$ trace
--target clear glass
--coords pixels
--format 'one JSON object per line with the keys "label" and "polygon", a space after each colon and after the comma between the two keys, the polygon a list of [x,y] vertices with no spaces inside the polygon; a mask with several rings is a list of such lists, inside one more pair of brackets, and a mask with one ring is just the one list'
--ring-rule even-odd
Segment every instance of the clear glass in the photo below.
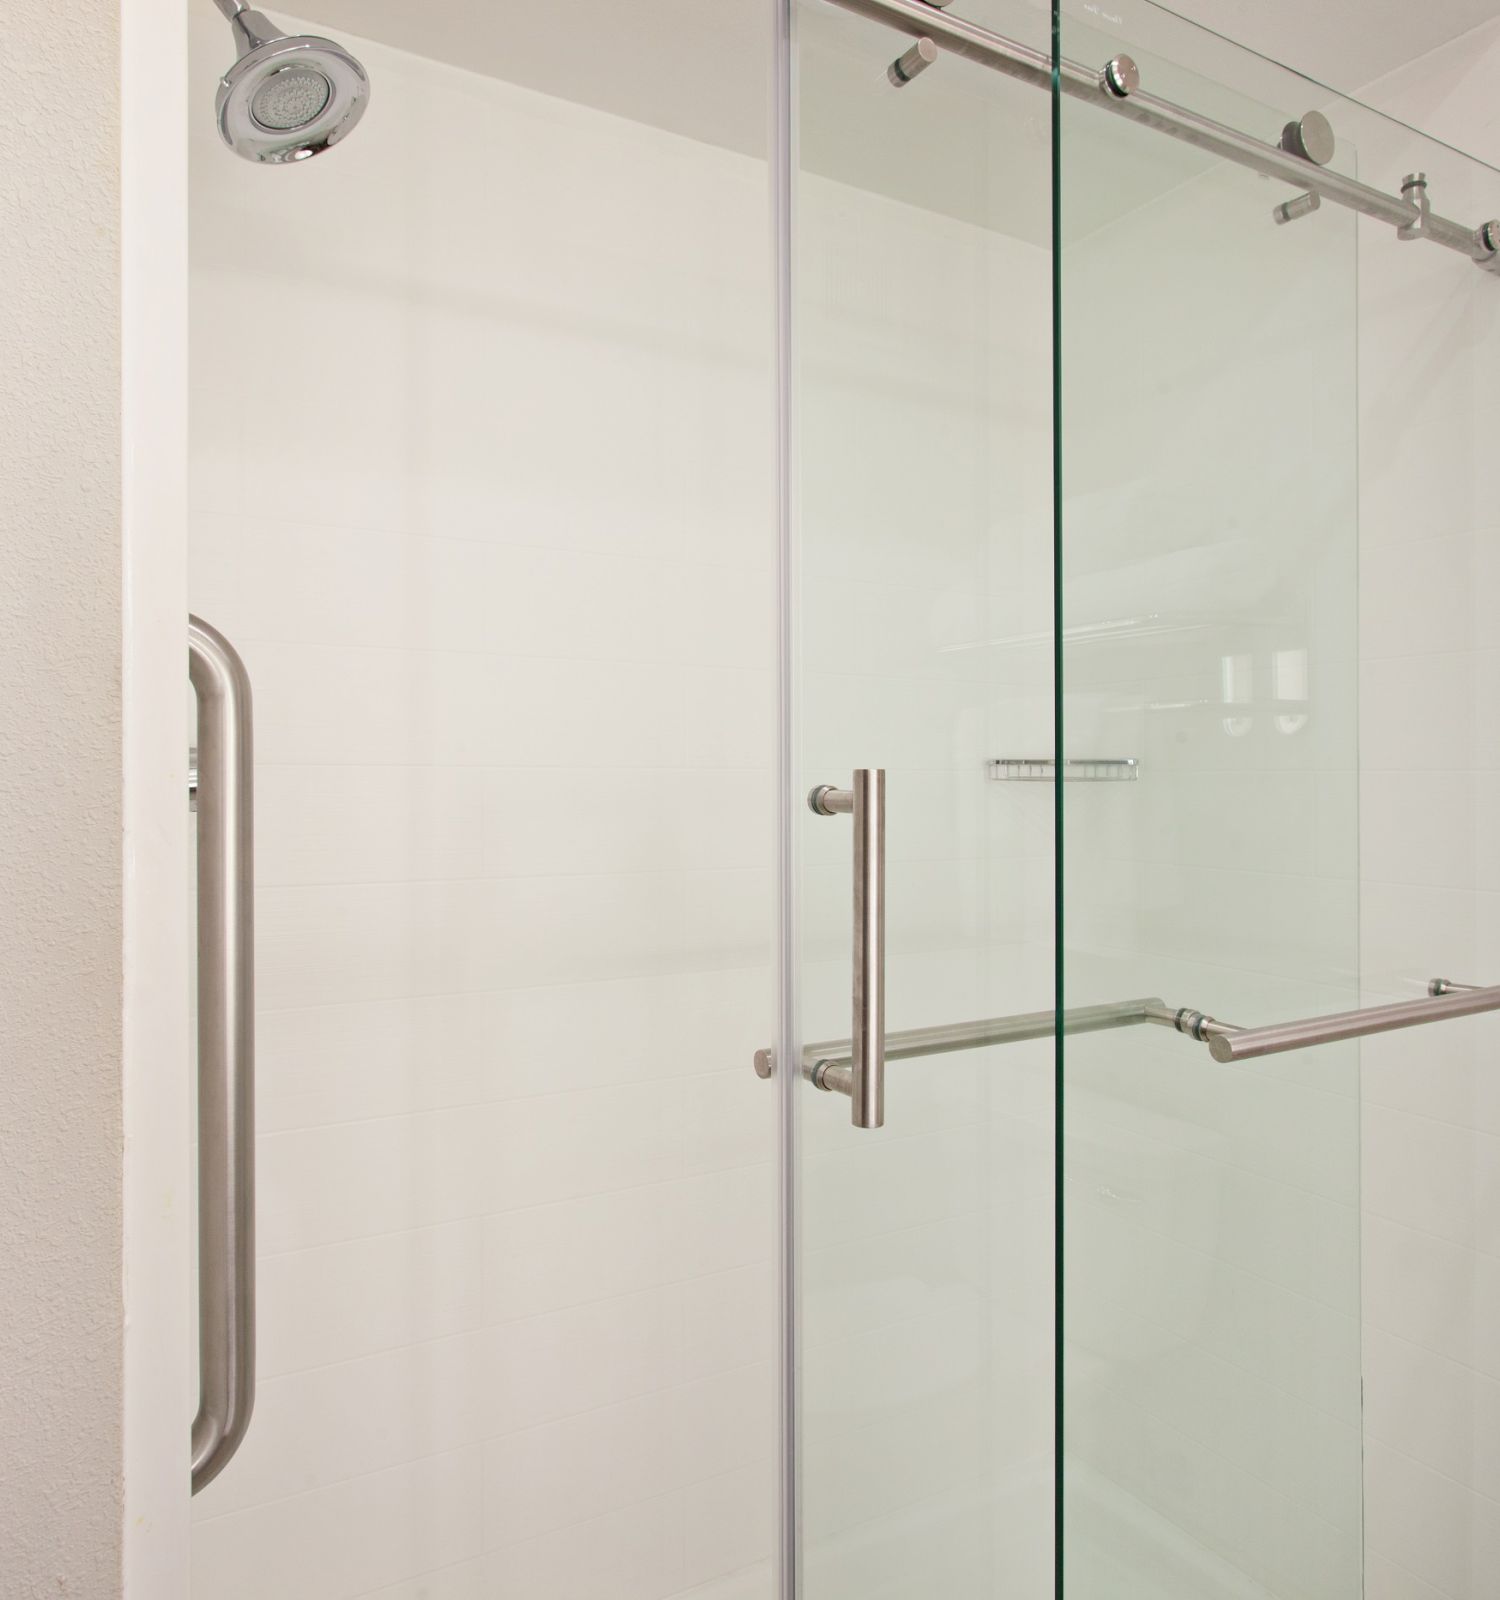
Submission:
{"label": "clear glass", "polygon": [[[1243,1025],[1285,1020],[1359,1005],[1357,220],[1337,205],[1280,226],[1271,209],[1296,191],[1114,113],[1105,97],[1062,94],[1058,108],[1060,670],[1065,754],[1138,760],[1136,782],[1066,784],[1059,795],[1064,893],[1061,984],[1066,1007],[1146,995]],[[1359,1044],[1350,1043],[1238,1065],[1215,1064],[1203,1044],[1160,1026],[1065,1037],[1059,1059],[1063,1257],[1060,1328],[1064,1593],[1072,1600],[1356,1599],[1362,1586]],[[1058,21],[1060,57],[1098,67],[1124,51],[1138,63],[1142,89],[1274,143],[1288,120],[1329,102],[1325,91],[1152,8],[1115,30],[1095,7],[1066,4]],[[1347,124],[1336,116],[1338,171],[1355,171]]]}
{"label": "clear glass", "polygon": [[[1058,98],[1056,146],[1037,89],[947,53],[901,89],[885,73],[909,40],[873,18],[798,7],[798,184],[793,218],[796,790],[878,765],[889,771],[889,1029],[1149,997],[1252,1025],[1414,997],[1434,975],[1484,983],[1495,970],[1493,744],[1500,666],[1482,625],[1495,606],[1496,406],[1485,378],[1500,347],[1500,284],[1467,260],[1333,204],[1281,226],[1271,213],[1297,192],[1079,98]],[[1044,1595],[1122,1600],[1356,1600],[1365,1579],[1463,1594],[1492,1575],[1492,1483],[1464,1419],[1484,1412],[1500,1336],[1486,1298],[1496,1122],[1481,1019],[1225,1067],[1183,1034],[1150,1025],[888,1064],[886,1128],[852,1131],[846,1101],[804,1085],[799,1098],[803,1597]],[[1274,144],[1289,121],[1320,110],[1338,136],[1332,166],[1395,195],[1406,172],[1429,172],[1435,210],[1473,226],[1500,213],[1500,182],[1482,165],[1147,3],[1128,16],[1070,2],[1055,17],[1062,55],[1095,67],[1128,52],[1149,92]],[[849,820],[801,814],[797,830],[801,1038],[849,1034]],[[1048,18],[1025,4],[962,8],[995,33],[1045,51]],[[1407,72],[1403,106],[1473,113],[1472,82],[1450,109],[1433,86],[1464,80],[1453,59]],[[1076,782],[1022,782],[1053,749],[1056,716]],[[1378,1425],[1363,1439],[1362,1391]]]}
{"label": "clear glass", "polygon": [[[820,2],[796,9],[799,158],[794,216],[797,793],[873,766],[887,770],[887,999],[890,1031],[1049,1007],[1052,993],[1051,818],[1043,789],[990,781],[991,758],[1051,754],[1051,532],[1048,117],[1047,95],[949,55],[899,90],[886,72],[911,39]],[[884,1129],[852,1129],[849,1100],[804,1085],[800,1094],[802,1514],[805,1600],[941,1595],[953,1600],[1045,1593],[1052,1572],[1051,1041],[888,1063]],[[851,1025],[851,842],[848,816],[818,817],[798,807],[801,1038],[848,1039]],[[1046,50],[1048,13],[1022,4],[988,4],[979,20]]]}

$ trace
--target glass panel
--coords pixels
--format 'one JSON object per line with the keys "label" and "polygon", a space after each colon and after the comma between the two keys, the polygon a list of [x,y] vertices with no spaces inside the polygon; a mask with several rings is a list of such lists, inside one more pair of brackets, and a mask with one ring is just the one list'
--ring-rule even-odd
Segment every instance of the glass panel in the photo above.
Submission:
{"label": "glass panel", "polygon": [[[1500,571],[1500,464],[1492,378],[1500,355],[1500,278],[1443,249],[1397,244],[1386,227],[1359,225],[1360,388],[1361,984],[1363,1005],[1409,1000],[1434,975],[1490,985],[1500,980],[1494,911],[1500,844],[1496,706],[1500,704],[1500,654],[1494,647]],[[1487,1289],[1495,1274],[1500,1108],[1495,1067],[1500,1018],[1487,1015],[1363,1040],[1364,1357],[1367,1592],[1485,1594],[1500,1571],[1494,1408],[1500,1380],[1500,1299]],[[1340,111],[1358,142],[1365,176],[1386,186],[1417,170],[1428,174],[1435,210],[1471,225],[1500,215],[1500,172],[1387,119],[1347,104]],[[1383,81],[1382,104],[1477,140],[1488,112],[1451,86],[1489,83],[1496,37],[1489,32],[1489,64],[1476,70],[1476,40],[1466,38]]]}
{"label": "glass panel", "polygon": [[213,5],[191,7],[191,605],[240,646],[255,686],[258,821],[259,1396],[243,1450],[193,1504],[194,1600],[639,1600],[775,1596],[775,1098],[750,1070],[772,1003],[770,703],[774,678],[771,309],[763,109],[769,7],[701,7],[696,19],[610,7],[364,6],[317,0],[292,31],[333,35],[364,62],[373,88],[367,116],[336,149],[300,165],[251,166],[219,142],[212,99],[234,45]]}
{"label": "glass panel", "polygon": [[[886,70],[912,39],[819,2],[797,9],[800,161],[794,206],[798,788],[848,784],[856,767],[886,770],[888,1029],[897,1031],[1050,1007],[1053,987],[1050,794],[1043,785],[993,781],[995,757],[1047,758],[1052,752],[1048,95],[949,54],[899,89]],[[940,1595],[952,1600],[1047,1593],[1052,1575],[1052,1042],[890,1061],[883,1129],[852,1128],[848,1099],[805,1085],[800,1094],[803,1281],[802,1408],[804,1600]],[[802,808],[799,822],[802,1038],[847,1041],[851,1028],[851,818]],[[979,20],[1046,51],[1048,13],[1022,4],[979,5]]]}
{"label": "glass panel", "polygon": [[[1067,1008],[1141,995],[1248,1026],[1359,1006],[1356,215],[1335,205],[1281,226],[1271,211],[1298,191],[1111,112],[1103,92],[1059,103],[1062,672],[1065,755],[1138,761],[1133,783],[1072,782],[1063,789],[1063,990]],[[1064,1577],[1068,1600],[1353,1600],[1361,1591],[1359,1044],[1352,1042],[1239,1064],[1218,1064],[1201,1041],[1148,1024],[1066,1038],[1062,1052]],[[1059,20],[1060,55],[1095,68],[1127,51],[1145,90],[1275,144],[1288,120],[1326,110],[1340,136],[1333,167],[1353,174],[1356,153],[1327,92],[1148,6],[1118,32],[1096,6],[1067,4]]]}

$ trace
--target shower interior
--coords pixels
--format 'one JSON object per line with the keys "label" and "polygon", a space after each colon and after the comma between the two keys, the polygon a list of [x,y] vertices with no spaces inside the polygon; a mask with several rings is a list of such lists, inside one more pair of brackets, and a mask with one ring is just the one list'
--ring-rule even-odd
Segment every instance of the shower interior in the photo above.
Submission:
{"label": "shower interior", "polygon": [[[1485,917],[1488,758],[1420,703],[1488,665],[1474,623],[1434,633],[1484,555],[1484,370],[1497,348],[1496,282],[1459,258],[1328,205],[1277,223],[1286,188],[1065,100],[1056,174],[1048,94],[946,52],[926,56],[880,21],[813,0],[795,6],[797,164],[792,212],[794,555],[777,571],[776,276],[766,224],[777,171],[763,125],[773,8],[661,6],[660,26],[577,0],[547,21],[492,8],[325,2],[286,34],[339,40],[374,92],[349,147],[277,175],[229,158],[215,131],[224,21],[192,16],[190,604],[240,649],[256,690],[260,1382],[242,1453],[194,1503],[194,1600],[771,1600],[786,1570],[777,1505],[795,1496],[803,1600],[1052,1593],[1154,1600],[1336,1600],[1408,1571],[1458,1600],[1483,1562],[1488,1481],[1402,1409],[1417,1378],[1458,1406],[1494,1393],[1477,1316],[1456,1333],[1410,1321],[1400,1285],[1483,1272],[1483,1017],[1238,1068],[1164,1028],[1067,1039],[1045,1037],[890,1064],[885,1129],[853,1129],[842,1097],[755,1076],[789,971],[801,1039],[849,1034],[849,820],[788,813],[797,871],[784,891],[777,795],[887,769],[888,1016],[892,1031],[1045,1010],[1080,1006],[1160,994],[1245,1024],[1411,999],[1414,980],[1500,976]],[[1389,189],[1426,170],[1437,210],[1477,225],[1500,211],[1494,172],[1151,7],[1123,41],[1094,10],[1063,8],[1063,53],[1100,66],[1128,52],[1153,92],[1269,138],[1316,113],[1340,141],[1332,167]],[[786,1173],[795,1177],[796,1471],[778,1427]],[[1048,54],[1048,13],[1016,0],[972,0],[972,20]],[[1016,780],[1055,758],[1060,665],[1064,756],[1093,766],[1064,787]],[[1053,461],[1054,253],[1060,252],[1063,453]],[[1410,1501],[1466,1539],[1458,1556],[1388,1513]],[[1412,856],[1429,814],[1446,824],[1436,882]],[[1396,1153],[1416,1148],[1444,1203],[1421,1199]],[[1060,647],[1055,632],[1055,486],[1062,492]],[[776,622],[789,586],[793,667],[782,664]],[[274,303],[275,339],[242,312]],[[775,765],[792,702],[791,773]]]}

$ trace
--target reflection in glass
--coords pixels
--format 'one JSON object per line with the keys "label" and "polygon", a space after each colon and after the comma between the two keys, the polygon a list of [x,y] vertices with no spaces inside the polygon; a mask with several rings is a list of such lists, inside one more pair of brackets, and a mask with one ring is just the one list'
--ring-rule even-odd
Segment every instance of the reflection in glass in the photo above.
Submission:
{"label": "reflection in glass", "polygon": [[[1253,657],[1248,654],[1224,655],[1221,659],[1221,700],[1225,708],[1248,707],[1253,703],[1254,689],[1254,670]],[[1248,735],[1253,728],[1254,718],[1247,713],[1230,713],[1223,718],[1223,728],[1232,737],[1239,738]]]}

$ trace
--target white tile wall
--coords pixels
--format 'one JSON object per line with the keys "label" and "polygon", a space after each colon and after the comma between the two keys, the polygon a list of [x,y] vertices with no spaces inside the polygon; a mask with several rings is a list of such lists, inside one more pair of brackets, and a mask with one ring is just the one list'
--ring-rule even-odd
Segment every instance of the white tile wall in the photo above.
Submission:
{"label": "white tile wall", "polygon": [[[1488,382],[1500,344],[1500,301],[1492,278],[1391,246],[1383,230],[1361,235],[1362,490],[1361,601],[1361,929],[1366,1000],[1413,994],[1428,977],[1444,975],[1488,982],[1500,967],[1500,905],[1496,896],[1500,746],[1500,658],[1492,648],[1500,538],[1493,488],[1500,419]],[[1370,1040],[1364,1045],[1364,1310],[1368,1600],[1480,1600],[1500,1584],[1500,1117],[1492,1018]],[[1492,24],[1398,71],[1366,93],[1375,106],[1482,159],[1500,163],[1500,123],[1491,88],[1500,59],[1500,26]],[[1365,170],[1386,179],[1413,168],[1427,169],[1452,214],[1484,218],[1500,212],[1500,177],[1414,136],[1374,127],[1360,143]]]}
{"label": "white tile wall", "polygon": [[195,1504],[194,1591],[199,1600],[768,1600],[773,1539],[773,1101],[748,1064],[770,1025],[772,574],[768,256],[764,169],[750,160],[358,40],[375,92],[356,140],[306,170],[254,170],[218,146],[205,98],[224,62],[221,23],[194,17],[192,192],[192,602],[243,649],[257,694],[261,1395],[242,1456]]}

